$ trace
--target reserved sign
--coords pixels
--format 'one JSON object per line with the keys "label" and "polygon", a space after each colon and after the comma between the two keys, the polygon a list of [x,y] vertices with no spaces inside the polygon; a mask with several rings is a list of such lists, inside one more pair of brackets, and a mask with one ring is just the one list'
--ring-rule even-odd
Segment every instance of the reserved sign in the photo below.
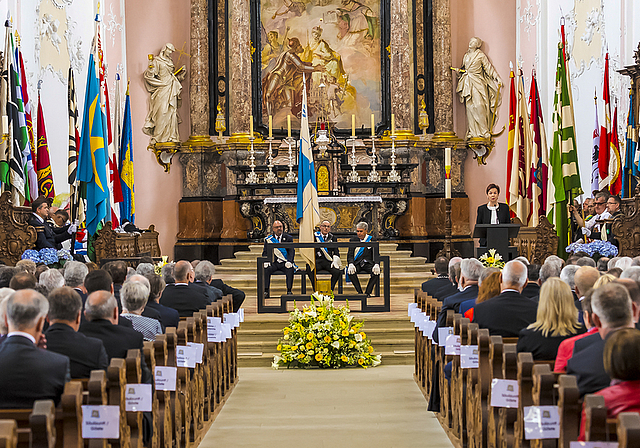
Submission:
{"label": "reserved sign", "polygon": [[492,379],[491,388],[491,401],[490,405],[494,407],[517,408],[519,403],[519,388],[517,380]]}
{"label": "reserved sign", "polygon": [[156,366],[154,374],[155,384],[156,390],[176,391],[177,375],[177,367],[172,367]]}
{"label": "reserved sign", "polygon": [[137,411],[148,412],[152,411],[152,384],[127,384],[125,397],[126,401],[126,411],[130,411],[137,412]]}
{"label": "reserved sign", "polygon": [[120,410],[119,406],[82,405],[83,414],[82,423],[82,437],[86,439],[96,438],[101,439],[119,439],[119,428]]}
{"label": "reserved sign", "polygon": [[466,345],[460,347],[460,352],[461,368],[464,369],[475,368],[479,368],[479,351],[477,345]]}
{"label": "reserved sign", "polygon": [[460,337],[459,335],[452,335],[454,334],[448,336],[445,342],[445,355],[461,355]]}
{"label": "reserved sign", "polygon": [[197,362],[197,358],[196,356],[197,352],[195,347],[183,346],[176,346],[176,359],[178,367],[195,368]]}
{"label": "reserved sign", "polygon": [[208,341],[213,342],[223,342],[224,340],[222,326],[222,319],[218,317],[207,317],[207,333]]}
{"label": "reserved sign", "polygon": [[557,406],[526,406],[524,409],[524,428],[526,440],[549,439],[555,439],[559,438],[560,432],[560,418]]}
{"label": "reserved sign", "polygon": [[438,340],[439,338],[438,345],[441,347],[445,347],[446,343],[446,340],[449,335],[453,335],[453,327],[442,327],[438,328]]}
{"label": "reserved sign", "polygon": [[196,358],[196,363],[202,363],[203,359],[204,344],[201,343],[187,342],[187,345],[190,347],[195,348],[196,352],[195,356]]}

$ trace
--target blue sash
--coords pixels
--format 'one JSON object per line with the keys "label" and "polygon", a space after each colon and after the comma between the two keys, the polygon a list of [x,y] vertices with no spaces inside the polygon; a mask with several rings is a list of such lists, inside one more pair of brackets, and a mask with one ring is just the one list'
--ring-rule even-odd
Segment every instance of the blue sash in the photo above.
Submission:
{"label": "blue sash", "polygon": [[[358,247],[356,252],[355,254],[354,261],[361,257],[365,249],[365,248],[363,245],[362,247]],[[370,242],[372,239],[371,235],[367,235],[364,240],[363,242]]]}
{"label": "blue sash", "polygon": [[[322,247],[318,249],[321,250],[323,254],[328,261],[332,261],[333,259],[328,253],[326,249]],[[325,242],[324,238],[321,233],[322,232],[315,232],[315,236],[318,241],[323,243]]]}
{"label": "blue sash", "polygon": [[[289,261],[287,257],[288,253],[287,249],[279,247],[276,247],[273,252],[279,261],[285,263]],[[265,238],[267,242],[271,243],[278,244],[279,242],[275,236],[270,235]],[[299,269],[297,265],[292,262],[292,264],[295,270]]]}

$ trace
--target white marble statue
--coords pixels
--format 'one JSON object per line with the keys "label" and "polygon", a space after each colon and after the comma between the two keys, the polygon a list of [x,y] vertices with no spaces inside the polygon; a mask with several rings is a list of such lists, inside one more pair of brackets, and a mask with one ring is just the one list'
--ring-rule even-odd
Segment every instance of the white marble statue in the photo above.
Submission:
{"label": "white marble statue", "polygon": [[465,104],[467,117],[468,128],[466,138],[482,138],[487,139],[491,138],[497,115],[497,110],[501,101],[501,93],[502,81],[497,72],[485,54],[480,49],[483,40],[473,36],[469,43],[469,48],[463,59],[461,68],[456,70],[460,73],[457,87],[457,91],[460,96],[460,101]]}
{"label": "white marble statue", "polygon": [[184,64],[176,71],[170,55],[176,50],[172,43],[167,43],[156,57],[149,61],[149,65],[143,75],[146,88],[150,94],[149,109],[142,132],[151,136],[151,143],[162,142],[180,142],[178,126],[181,121],[178,112],[181,102],[181,82],[185,77],[186,72]]}

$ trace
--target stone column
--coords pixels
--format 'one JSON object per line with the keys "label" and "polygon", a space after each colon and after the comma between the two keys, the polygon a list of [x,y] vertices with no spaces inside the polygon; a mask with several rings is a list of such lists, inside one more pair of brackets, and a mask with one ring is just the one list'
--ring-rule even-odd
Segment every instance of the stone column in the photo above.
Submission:
{"label": "stone column", "polygon": [[253,46],[250,39],[250,0],[231,0],[229,52],[230,81],[229,90],[230,123],[229,127],[232,133],[249,133],[249,121],[252,109],[251,86],[251,50]]}
{"label": "stone column", "polygon": [[452,136],[454,131],[453,126],[453,75],[450,68],[452,64],[451,47],[451,25],[450,0],[433,0],[433,54],[434,76],[434,95],[435,137]]}
{"label": "stone column", "polygon": [[208,136],[210,119],[209,100],[209,48],[207,19],[208,15],[208,0],[191,0],[191,6],[190,13],[191,17],[190,48],[190,114],[191,136]]}
{"label": "stone column", "polygon": [[390,70],[391,111],[395,116],[395,125],[397,130],[413,130],[412,112],[413,94],[414,85],[411,77],[412,67],[410,34],[409,30],[411,21],[408,4],[409,0],[391,1],[390,8],[391,25],[390,30],[390,47],[391,51]]}

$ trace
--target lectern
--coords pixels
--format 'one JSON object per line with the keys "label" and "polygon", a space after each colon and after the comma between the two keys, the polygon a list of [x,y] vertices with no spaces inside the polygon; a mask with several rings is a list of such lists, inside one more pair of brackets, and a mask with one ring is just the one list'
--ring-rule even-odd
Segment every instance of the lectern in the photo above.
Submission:
{"label": "lectern", "polygon": [[478,258],[490,249],[496,249],[496,252],[501,255],[504,261],[510,261],[518,256],[517,249],[515,246],[509,246],[509,239],[517,237],[520,226],[519,224],[477,224],[474,229],[473,238],[477,238],[486,239],[487,243],[486,247],[483,246],[476,248],[476,258]]}

